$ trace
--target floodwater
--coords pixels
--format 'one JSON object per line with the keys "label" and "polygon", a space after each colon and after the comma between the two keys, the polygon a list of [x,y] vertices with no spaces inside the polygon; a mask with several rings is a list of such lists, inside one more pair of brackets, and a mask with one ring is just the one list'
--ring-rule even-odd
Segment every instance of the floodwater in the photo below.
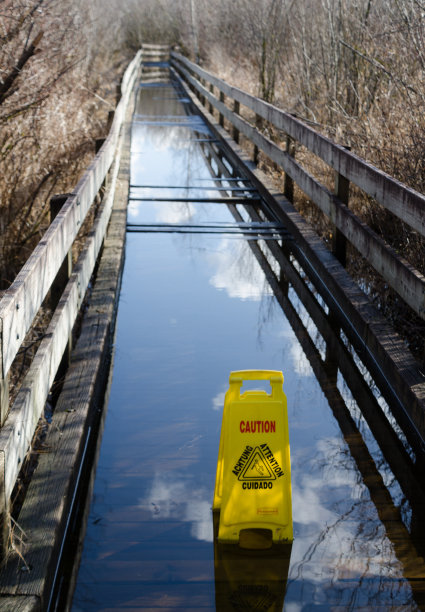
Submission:
{"label": "floodwater", "polygon": [[[141,86],[132,137],[131,193],[125,267],[119,306],[113,373],[105,426],[78,579],[73,601],[73,612],[121,610],[358,610],[415,610],[423,608],[425,567],[422,529],[424,496],[415,476],[411,450],[398,439],[385,399],[332,319],[332,315],[306,278],[291,249],[291,240],[270,240],[270,233],[257,238],[250,214],[239,203],[229,209],[222,197],[257,197],[253,188],[230,167],[203,121],[191,112],[188,101],[169,83]],[[270,551],[245,551],[220,547],[214,539],[212,505],[224,396],[231,370],[272,369],[283,371],[287,399],[291,453],[294,546]],[[247,234],[234,233],[236,221],[247,224],[237,226]]]}

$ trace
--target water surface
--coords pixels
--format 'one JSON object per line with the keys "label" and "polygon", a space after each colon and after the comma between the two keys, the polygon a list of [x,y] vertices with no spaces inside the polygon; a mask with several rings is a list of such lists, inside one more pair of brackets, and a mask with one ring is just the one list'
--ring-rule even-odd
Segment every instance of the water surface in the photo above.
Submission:
{"label": "water surface", "polygon": [[[380,609],[419,609],[423,603],[422,493],[410,476],[410,459],[381,412],[389,407],[332,320],[332,315],[305,280],[288,243],[246,240],[239,235],[145,232],[149,223],[158,230],[165,224],[226,224],[251,217],[240,205],[232,211],[219,201],[222,195],[256,197],[249,184],[231,168],[200,118],[190,114],[189,104],[172,85],[142,86],[133,128],[129,223],[145,224],[143,233],[129,233],[118,317],[112,386],[73,610],[241,610]],[[220,549],[214,541],[212,502],[223,402],[230,371],[244,369],[275,369],[284,372],[288,408],[291,451],[294,531],[293,551],[245,553]],[[303,289],[286,278],[285,271],[299,276]],[[217,199],[213,202],[174,201],[185,198]],[[170,198],[166,201],[148,202],[146,198]],[[211,179],[222,174],[220,183]]]}

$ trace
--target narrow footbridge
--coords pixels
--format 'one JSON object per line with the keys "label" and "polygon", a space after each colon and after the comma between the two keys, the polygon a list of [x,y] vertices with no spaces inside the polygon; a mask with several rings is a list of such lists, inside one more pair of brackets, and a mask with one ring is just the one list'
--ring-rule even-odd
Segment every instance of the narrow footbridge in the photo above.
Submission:
{"label": "narrow footbridge", "polygon": [[[419,610],[425,603],[425,491],[422,478],[425,461],[425,370],[347,269],[349,258],[361,258],[421,322],[425,317],[425,277],[350,209],[351,193],[383,207],[414,232],[425,238],[425,198],[321,134],[306,122],[232,86],[165,46],[144,45],[126,70],[121,83],[121,95],[106,139],[96,143],[97,155],[71,194],[54,196],[51,203],[51,225],[0,303],[1,357],[0,501],[1,537],[0,610],[71,610],[72,594],[77,583],[73,609],[239,609],[260,596],[280,610],[284,601],[370,608],[397,605]],[[203,486],[214,474],[223,388],[214,386],[225,370],[261,367],[245,361],[250,357],[284,370],[289,409],[293,472],[295,541],[291,559],[276,559],[261,593],[231,574],[232,556],[213,545],[213,526]],[[306,199],[331,226],[332,239],[326,244],[300,213],[298,204]],[[91,542],[108,542],[95,564],[86,542],[77,581],[82,535],[87,524]],[[217,267],[204,286],[215,289],[204,301],[200,281],[213,261]],[[107,507],[95,505],[110,488],[123,493]],[[250,556],[245,569],[251,577],[268,565]],[[239,301],[235,313],[220,301],[223,293]],[[213,398],[214,411],[199,414],[205,397]],[[104,427],[106,440],[115,439],[111,450],[100,450]],[[349,510],[338,496],[344,489],[352,503]],[[279,170],[278,179],[264,172],[266,164]],[[173,513],[190,499],[182,519]],[[140,504],[125,501],[137,489]],[[237,341],[234,335],[241,321],[247,321]],[[127,542],[125,557],[119,557],[119,543]],[[180,264],[182,253],[190,253],[190,263]],[[259,314],[250,310],[253,303],[263,304]],[[171,465],[178,467],[173,477],[165,476]],[[39,334],[40,319],[49,321]],[[117,420],[108,425],[108,411]],[[274,320],[272,333],[263,332]]]}

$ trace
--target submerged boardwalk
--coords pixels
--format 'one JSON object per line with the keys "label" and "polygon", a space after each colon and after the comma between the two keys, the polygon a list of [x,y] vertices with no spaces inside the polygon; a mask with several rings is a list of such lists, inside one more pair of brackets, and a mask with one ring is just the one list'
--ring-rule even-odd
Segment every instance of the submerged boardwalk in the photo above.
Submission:
{"label": "submerged boardwalk", "polygon": [[[418,365],[352,281],[336,255],[328,251],[291,205],[291,184],[288,177],[283,194],[275,190],[237,142],[247,128],[236,104],[231,113],[223,96],[215,97],[219,115],[212,116],[213,92],[204,85],[210,76],[199,68],[203,84],[187,73],[185,83],[176,76],[197,68],[174,54],[172,72],[153,46],[144,49],[143,77],[133,114],[135,88],[123,125],[114,187],[115,201],[96,277],[69,370],[20,513],[13,528],[14,547],[0,576],[0,610],[225,609],[266,607],[278,610],[285,604],[365,608],[396,606],[420,609],[425,603],[424,525],[425,493],[422,487],[422,431],[425,388]],[[223,398],[230,370],[260,368],[283,370],[289,410],[295,538],[293,549],[244,555],[217,545],[211,509]],[[88,527],[78,579],[78,523]],[[114,366],[105,404],[103,399],[113,342],[115,346]],[[116,339],[114,329],[126,240],[125,264]],[[231,116],[237,117],[232,139],[224,127]],[[186,84],[200,88],[199,101]],[[248,103],[238,91],[225,90]],[[259,136],[253,137],[258,146],[266,146]],[[217,78],[212,85],[224,87]]]}

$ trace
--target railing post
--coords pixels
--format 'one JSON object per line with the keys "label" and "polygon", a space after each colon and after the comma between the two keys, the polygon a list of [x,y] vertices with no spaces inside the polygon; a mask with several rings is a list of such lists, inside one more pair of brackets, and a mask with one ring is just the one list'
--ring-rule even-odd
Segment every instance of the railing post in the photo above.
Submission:
{"label": "railing post", "polygon": [[[219,123],[221,127],[224,127],[224,117],[222,113],[220,111],[219,116]],[[225,103],[225,95],[223,91],[220,91],[220,97],[219,95],[220,102]]]}
{"label": "railing post", "polygon": [[115,112],[114,110],[110,110],[108,113],[107,121],[106,126],[106,132],[109,133],[110,129],[111,129],[115,114]]}
{"label": "railing post", "polygon": [[[0,565],[3,564],[7,557],[10,534],[10,501],[6,499],[5,474],[5,452],[0,452]],[[9,406],[9,372],[5,373],[3,370],[4,357],[3,352],[3,322],[0,318],[1,349],[0,398],[1,426],[5,422]]]}
{"label": "railing post", "polygon": [[[258,131],[261,131],[263,124],[263,119],[260,115],[256,114],[255,119],[255,126]],[[259,149],[257,145],[255,143],[253,153],[253,161],[256,165],[258,164],[259,154]]]}
{"label": "railing post", "polygon": [[[203,106],[205,107],[206,103],[206,100],[205,95],[201,95],[200,99]],[[200,84],[205,87],[206,83],[205,79],[201,78],[200,79]]]}
{"label": "railing post", "polygon": [[[95,141],[95,154],[97,154],[100,150],[104,143],[106,139],[107,138],[103,137],[101,138],[96,138]],[[52,214],[51,216],[51,221],[52,219]]]}
{"label": "railing post", "polygon": [[[336,385],[337,381],[339,368],[337,358],[336,360],[335,352],[330,341],[326,342],[326,349],[325,356],[324,365],[329,381]],[[334,312],[331,309],[327,317],[327,321],[329,326],[332,330],[337,338],[340,336],[341,329],[340,324]]]}
{"label": "railing post", "polygon": [[[289,176],[287,172],[285,172],[284,181],[284,194],[287,199],[292,203],[294,199],[294,183],[293,179]],[[287,136],[286,141],[286,153],[292,157],[296,156],[295,155],[295,144],[293,139],[289,136]]]}
{"label": "railing post", "polygon": [[[70,249],[65,258],[51,286],[50,293],[50,304],[53,312],[55,310],[72,273],[72,249]],[[62,194],[53,196],[50,201],[50,221],[52,222],[59,213],[70,194]],[[61,379],[69,365],[72,348],[72,335],[70,335],[68,341],[62,360],[57,373],[57,378]]]}
{"label": "railing post", "polygon": [[[237,115],[241,114],[240,113],[240,105],[239,101],[235,100],[234,99],[234,103],[233,112]],[[240,135],[239,131],[234,125],[233,130],[233,138],[237,144],[238,142],[239,144],[239,139]]]}
{"label": "railing post", "polygon": [[10,505],[10,499],[6,499],[5,474],[5,453],[1,453],[0,464],[1,475],[0,476],[0,551],[0,566],[4,564],[7,558],[10,542],[11,528]]}
{"label": "railing post", "polygon": [[[101,138],[96,138],[95,141],[95,155],[99,152],[107,138],[103,137]],[[108,186],[108,184],[109,172],[107,172],[104,179],[102,183],[101,189],[100,192],[103,188],[105,191]],[[52,213],[51,215],[51,220],[53,220]]]}
{"label": "railing post", "polygon": [[[345,268],[346,265],[346,248],[347,242],[346,238],[338,228],[334,224],[332,238],[332,252],[339,261]],[[334,192],[337,197],[343,204],[348,205],[349,197],[349,180],[336,171],[335,176],[335,183]]]}
{"label": "railing post", "polygon": [[0,352],[1,350],[0,359],[0,426],[3,426],[7,416],[9,408],[9,372],[4,372],[4,354],[3,325],[3,321],[4,320],[0,319]]}
{"label": "railing post", "polygon": [[7,373],[5,377],[0,379],[0,426],[3,426],[7,416],[9,407],[9,373]]}
{"label": "railing post", "polygon": [[[212,103],[210,101],[209,106],[209,111],[212,115],[214,111],[214,107]],[[210,93],[214,95],[214,86],[211,82],[209,89]]]}

